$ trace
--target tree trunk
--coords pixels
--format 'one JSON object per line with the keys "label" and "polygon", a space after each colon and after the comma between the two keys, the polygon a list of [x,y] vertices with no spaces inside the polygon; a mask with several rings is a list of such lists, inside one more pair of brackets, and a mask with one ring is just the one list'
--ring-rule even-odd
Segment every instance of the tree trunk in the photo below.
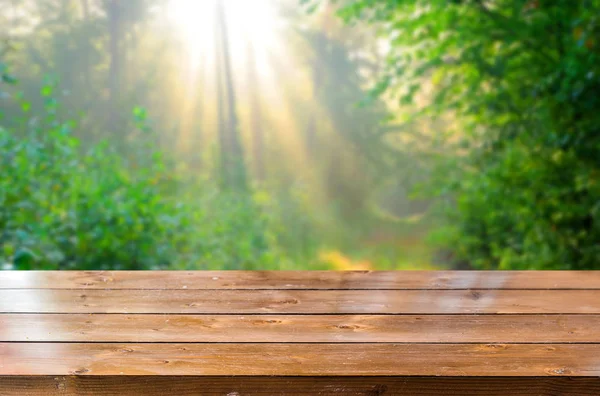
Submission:
{"label": "tree trunk", "polygon": [[248,74],[248,83],[252,137],[253,159],[255,176],[258,181],[263,181],[265,178],[264,153],[264,135],[263,122],[261,108],[261,104],[259,92],[258,75],[255,56],[255,51],[252,42],[248,41],[248,56],[247,60]]}
{"label": "tree trunk", "polygon": [[206,68],[205,58],[202,57],[198,66],[197,71],[198,78],[195,93],[192,120],[192,145],[193,149],[192,158],[192,163],[193,169],[199,170],[203,168],[203,155],[205,151],[205,139],[206,135],[204,131],[205,94],[206,80],[205,76]]}
{"label": "tree trunk", "polygon": [[86,22],[89,21],[90,17],[90,13],[89,2],[88,0],[80,0],[81,5],[82,9],[82,16],[83,18]]}
{"label": "tree trunk", "polygon": [[238,122],[236,110],[236,103],[229,48],[229,44],[228,33],[223,2],[219,1],[217,4],[217,23],[221,49],[220,53],[221,57],[221,71],[223,75],[222,80],[223,83],[219,89],[224,89],[224,95],[219,95],[224,99],[219,101],[219,107],[223,106],[220,116],[226,111],[223,131],[226,138],[224,140],[226,144],[225,153],[226,185],[230,188],[241,190],[247,189],[247,179],[242,146],[238,128]]}
{"label": "tree trunk", "polygon": [[[90,46],[92,45],[89,39],[90,37],[86,35],[84,45],[84,47],[80,49],[83,59],[83,68],[81,76],[83,85],[86,92],[85,109],[89,108],[91,104],[91,99],[95,99],[93,95],[93,90],[91,74],[92,74],[92,68],[90,52]],[[88,25],[92,23],[91,21],[89,0],[80,0],[82,14],[82,18],[85,22]]]}
{"label": "tree trunk", "polygon": [[229,142],[228,135],[228,131],[226,123],[226,115],[224,86],[222,68],[222,38],[220,37],[218,24],[216,25],[215,58],[215,67],[217,104],[218,118],[218,126],[219,156],[219,180],[222,186],[226,188],[229,183],[229,173],[228,150]]}
{"label": "tree trunk", "polygon": [[122,65],[120,46],[121,34],[121,20],[119,0],[109,0],[107,12],[109,21],[109,27],[110,41],[109,45],[110,57],[109,80],[109,120],[111,128],[116,128],[118,121],[118,107],[120,96],[120,80]]}
{"label": "tree trunk", "polygon": [[318,124],[316,114],[316,104],[318,101],[318,91],[321,84],[320,77],[323,70],[319,70],[318,59],[314,59],[312,66],[312,99],[309,110],[310,111],[308,123],[306,131],[306,144],[308,155],[316,162],[317,154],[316,152],[318,148],[317,135]]}

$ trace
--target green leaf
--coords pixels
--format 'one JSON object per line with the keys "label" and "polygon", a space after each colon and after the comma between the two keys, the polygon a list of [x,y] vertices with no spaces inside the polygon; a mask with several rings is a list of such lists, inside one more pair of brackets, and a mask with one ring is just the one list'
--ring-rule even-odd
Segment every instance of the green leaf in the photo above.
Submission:
{"label": "green leaf", "polygon": [[136,121],[143,121],[147,119],[147,113],[146,109],[142,107],[136,106],[133,110],[133,114]]}
{"label": "green leaf", "polygon": [[17,269],[22,270],[28,270],[32,269],[37,259],[36,255],[30,250],[26,248],[18,248],[13,257],[13,263]]}
{"label": "green leaf", "polygon": [[8,84],[15,85],[18,81],[16,78],[8,74],[2,74],[2,81]]}
{"label": "green leaf", "polygon": [[43,97],[48,97],[52,95],[53,91],[53,87],[49,85],[44,85],[46,86],[43,86],[40,92]]}

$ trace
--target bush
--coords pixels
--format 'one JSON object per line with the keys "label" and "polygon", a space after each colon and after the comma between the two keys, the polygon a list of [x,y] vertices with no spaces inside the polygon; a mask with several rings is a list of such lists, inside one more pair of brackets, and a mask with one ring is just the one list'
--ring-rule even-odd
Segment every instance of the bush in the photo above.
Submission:
{"label": "bush", "polygon": [[600,162],[600,97],[600,44],[597,39],[600,30],[597,19],[600,3],[563,0],[532,0],[470,1],[420,0],[386,1],[355,0],[345,2],[340,14],[349,20],[364,18],[379,25],[391,44],[383,79],[377,88],[381,92],[393,86],[402,103],[420,102],[424,115],[454,119],[452,140],[444,154],[451,162],[442,161],[434,190],[446,205],[449,225],[444,233],[454,256],[482,269],[598,269],[600,248]]}
{"label": "bush", "polygon": [[133,110],[140,136],[124,157],[104,143],[83,148],[74,134],[78,124],[73,120],[61,121],[60,106],[54,95],[55,86],[50,84],[41,89],[45,104],[45,115],[30,116],[28,102],[20,101],[24,114],[20,127],[8,129],[0,127],[0,224],[0,261],[5,268],[26,269],[201,269],[272,268],[280,266],[283,260],[274,241],[267,233],[268,219],[248,194],[223,193],[209,182],[202,183],[184,177],[158,152],[151,152],[151,131],[145,123],[145,112],[141,109]]}

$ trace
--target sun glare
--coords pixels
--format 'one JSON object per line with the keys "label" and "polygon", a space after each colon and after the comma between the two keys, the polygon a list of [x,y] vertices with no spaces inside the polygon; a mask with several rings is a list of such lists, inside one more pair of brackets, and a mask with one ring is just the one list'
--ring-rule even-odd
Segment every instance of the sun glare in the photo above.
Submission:
{"label": "sun glare", "polygon": [[276,31],[278,19],[271,0],[172,0],[169,4],[169,17],[182,36],[187,48],[191,63],[193,68],[197,68],[202,61],[210,61],[214,56],[215,34],[218,2],[223,2],[230,46],[230,54],[234,65],[246,63],[248,45],[252,45],[259,72],[264,73],[268,54],[276,44]]}

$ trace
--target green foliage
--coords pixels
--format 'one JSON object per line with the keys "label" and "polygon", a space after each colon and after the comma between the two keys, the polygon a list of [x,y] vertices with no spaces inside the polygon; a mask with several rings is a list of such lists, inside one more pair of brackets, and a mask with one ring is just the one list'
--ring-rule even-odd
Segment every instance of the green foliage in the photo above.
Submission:
{"label": "green foliage", "polygon": [[[23,268],[323,268],[326,263],[342,270],[366,265],[389,268],[421,265],[397,239],[405,239],[412,226],[397,220],[422,209],[409,203],[406,187],[422,179],[424,167],[404,144],[410,128],[404,128],[400,139],[397,126],[380,123],[391,115],[387,103],[373,96],[364,101],[365,83],[378,74],[380,67],[373,35],[363,30],[350,30],[333,21],[330,7],[321,7],[313,0],[305,1],[311,18],[293,1],[276,2],[287,22],[273,31],[289,48],[286,58],[262,49],[265,39],[250,43],[239,29],[226,28],[224,21],[234,21],[246,7],[228,8],[221,24],[221,35],[207,34],[215,16],[211,6],[198,15],[203,37],[186,37],[197,30],[173,5],[178,2],[159,0],[21,0],[11,5],[11,12],[0,16],[14,47],[4,58],[20,81],[16,87],[0,81],[0,91],[10,91],[0,105],[3,148],[12,155],[2,159],[3,222],[0,226],[1,264]],[[61,84],[42,83],[42,75],[50,75]],[[227,67],[225,47],[229,47],[234,65]],[[381,92],[393,82],[387,81],[379,87]],[[246,172],[251,164],[256,172]]]}
{"label": "green foliage", "polygon": [[[105,143],[82,149],[73,132],[78,126],[75,120],[60,120],[60,104],[54,96],[56,85],[48,84],[40,90],[45,103],[45,114],[30,115],[28,102],[22,100],[20,105],[24,112],[23,123],[17,128],[0,128],[0,228],[0,261],[5,267],[20,269],[108,269],[211,268],[216,269],[257,268],[275,268],[285,264],[272,237],[267,232],[268,219],[257,204],[246,195],[222,194],[209,183],[185,179],[164,156],[145,145],[133,145],[126,156],[119,155]],[[133,112],[135,123],[147,142],[152,132],[147,123],[145,110],[137,107]]]}
{"label": "green foliage", "polygon": [[4,63],[0,63],[0,81],[5,84],[12,84],[16,83],[16,79],[8,73],[7,67]]}
{"label": "green foliage", "polygon": [[339,14],[349,22],[364,18],[376,24],[391,45],[384,77],[377,91],[392,91],[405,104],[416,102],[427,116],[451,116],[457,120],[453,148],[442,161],[433,183],[437,194],[445,198],[450,219],[448,241],[459,259],[465,259],[477,268],[526,269],[600,268],[598,262],[600,230],[599,203],[600,104],[597,94],[600,84],[600,44],[597,39],[600,28],[597,18],[600,7],[599,1],[541,0],[469,0],[449,2],[444,0],[410,0],[388,1],[357,0],[346,2]]}
{"label": "green foliage", "polygon": [[[4,102],[8,100],[9,94],[4,90],[6,85],[14,85],[17,81],[15,78],[9,71],[8,65],[4,62],[4,58],[6,53],[10,48],[8,43],[4,44],[0,44],[0,104],[4,104]],[[0,106],[0,120],[2,120],[4,116],[2,109],[5,106]]]}

